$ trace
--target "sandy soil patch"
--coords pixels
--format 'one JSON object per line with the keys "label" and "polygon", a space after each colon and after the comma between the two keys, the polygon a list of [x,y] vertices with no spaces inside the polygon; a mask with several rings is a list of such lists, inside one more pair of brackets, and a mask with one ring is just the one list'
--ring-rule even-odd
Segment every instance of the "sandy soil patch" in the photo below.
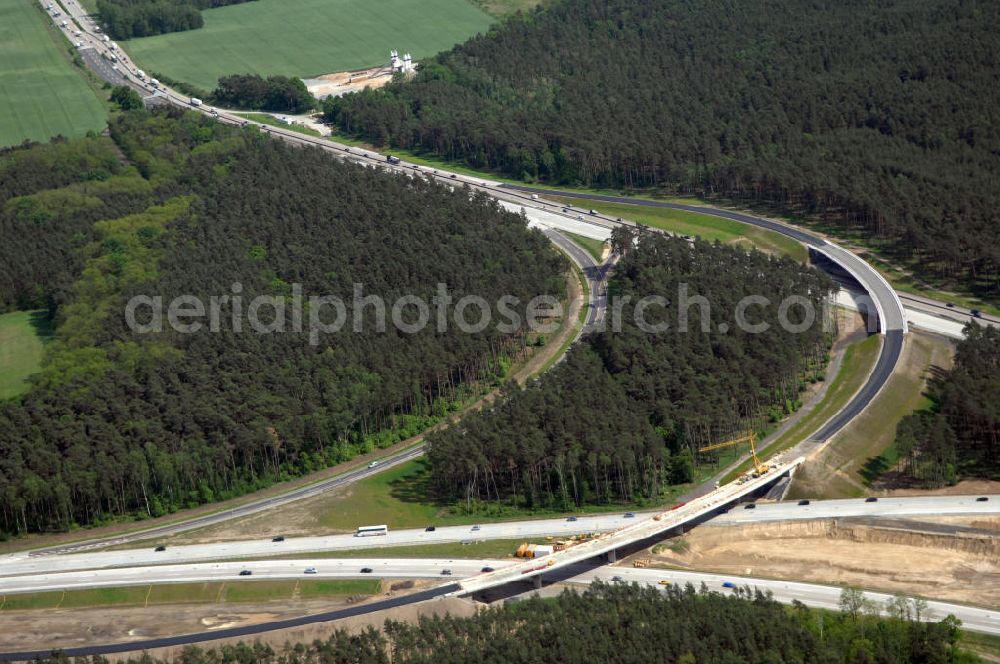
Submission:
{"label": "sandy soil patch", "polygon": [[[676,552],[665,547],[652,557],[660,564],[700,570],[838,585],[849,585],[970,604],[1000,606],[1000,534],[976,533],[947,534],[904,530],[897,523],[892,527],[873,526],[846,520],[817,520],[732,526],[701,526],[682,536],[685,546],[677,546],[678,540],[672,540]],[[989,524],[968,524],[975,529]]]}
{"label": "sandy soil patch", "polygon": [[963,480],[952,486],[948,486],[935,489],[927,489],[907,488],[888,490],[885,495],[894,496],[967,495],[995,495],[1000,494],[1000,481],[984,480]]}
{"label": "sandy soil patch", "polygon": [[[119,608],[7,612],[0,614],[0,648],[7,650],[26,650],[59,647],[63,648],[106,643],[135,641],[162,636],[208,632],[226,628],[286,619],[328,611],[347,605],[345,600],[328,598],[294,602],[269,602],[261,604],[229,605],[178,605],[143,608]],[[477,609],[473,602],[456,598],[442,598],[368,615],[264,633],[258,636],[240,639],[221,639],[205,643],[202,647],[215,647],[226,643],[259,640],[270,644],[278,649],[287,642],[307,642],[324,638],[336,629],[359,631],[370,625],[380,628],[386,619],[416,621],[421,615],[473,615]],[[166,648],[149,651],[159,657],[172,657],[179,654],[181,648]],[[414,588],[419,589],[427,584],[418,582]]]}
{"label": "sandy soil patch", "polygon": [[387,67],[378,67],[370,69],[346,72],[337,72],[310,79],[303,79],[308,90],[315,96],[320,99],[332,96],[341,96],[348,93],[360,91],[367,87],[377,89],[382,87],[392,80],[392,75]]}

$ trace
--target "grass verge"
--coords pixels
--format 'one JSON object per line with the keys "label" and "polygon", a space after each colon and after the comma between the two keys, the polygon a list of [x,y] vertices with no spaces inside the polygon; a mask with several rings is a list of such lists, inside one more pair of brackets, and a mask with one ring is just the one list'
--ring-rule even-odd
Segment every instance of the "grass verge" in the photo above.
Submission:
{"label": "grass verge", "polygon": [[562,231],[562,233],[586,250],[595,260],[599,265],[602,261],[602,258],[606,242],[573,233]]}
{"label": "grass verge", "polygon": [[300,598],[331,597],[347,597],[360,594],[371,595],[381,592],[381,582],[378,578],[377,579],[298,580],[165,584],[20,594],[5,596],[0,599],[0,611],[110,607],[119,607],[203,603],[256,603],[275,600],[292,600]]}
{"label": "grass verge", "polygon": [[[773,441],[758,451],[760,458],[765,459],[793,446],[815,431],[831,417],[842,409],[864,383],[876,363],[881,346],[881,337],[876,334],[848,345],[836,377],[819,402],[806,414]],[[721,479],[722,484],[732,481],[750,468],[752,461],[747,459]]]}
{"label": "grass verge", "polygon": [[[609,216],[624,218],[648,226],[677,234],[695,236],[710,241],[719,241],[726,244],[748,243],[765,252],[788,256],[799,262],[808,261],[808,250],[802,244],[778,233],[730,220],[692,212],[662,208],[643,207],[636,205],[587,201],[582,204]],[[553,196],[554,200],[569,206],[578,205],[582,202],[576,199]]]}
{"label": "grass verge", "polygon": [[898,369],[867,410],[844,428],[832,442],[796,473],[789,491],[789,498],[834,498],[855,497],[865,494],[869,486],[885,472],[896,465],[897,455],[894,443],[896,427],[904,416],[930,406],[931,402],[924,394],[928,377],[934,367],[945,368],[951,365],[952,345],[950,341],[930,335],[912,333],[909,337]]}
{"label": "grass verge", "polygon": [[548,542],[543,538],[523,538],[507,540],[471,540],[467,545],[459,542],[419,545],[330,551],[310,553],[305,556],[301,554],[290,554],[276,557],[272,559],[300,559],[306,557],[313,559],[329,558],[333,559],[344,558],[372,559],[383,558],[404,558],[427,559],[431,558],[454,559],[494,559],[511,557],[519,546],[524,542],[540,544]]}

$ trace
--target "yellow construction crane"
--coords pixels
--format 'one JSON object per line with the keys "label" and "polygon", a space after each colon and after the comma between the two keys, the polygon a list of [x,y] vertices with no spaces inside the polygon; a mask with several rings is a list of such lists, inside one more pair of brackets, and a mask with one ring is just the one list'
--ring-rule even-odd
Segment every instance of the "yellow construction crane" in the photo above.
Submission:
{"label": "yellow construction crane", "polygon": [[698,452],[706,452],[726,447],[737,445],[744,443],[748,443],[750,448],[752,460],[757,474],[762,475],[768,471],[769,467],[760,461],[756,453],[756,435],[754,431],[733,439],[709,445],[698,449]]}

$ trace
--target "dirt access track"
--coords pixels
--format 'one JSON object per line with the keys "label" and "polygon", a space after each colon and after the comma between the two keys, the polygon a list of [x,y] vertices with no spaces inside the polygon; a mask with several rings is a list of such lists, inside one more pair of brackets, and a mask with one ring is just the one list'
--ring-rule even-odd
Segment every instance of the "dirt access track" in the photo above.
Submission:
{"label": "dirt access track", "polygon": [[[343,597],[294,601],[285,600],[236,604],[181,604],[140,607],[100,608],[68,610],[30,610],[0,613],[0,650],[11,651],[76,647],[183,634],[201,633],[232,627],[286,619],[328,611],[348,604]],[[359,631],[370,625],[380,628],[387,619],[415,622],[420,616],[443,615],[472,616],[478,608],[472,601],[455,598],[439,598],[372,614],[262,633],[254,636],[210,641],[200,644],[202,648],[217,647],[227,643],[261,641],[279,650],[286,643],[311,642],[315,639],[324,639],[336,629]],[[180,655],[182,646],[150,650],[151,655],[171,659]],[[108,656],[113,660],[126,659],[135,652]],[[418,581],[414,587],[417,591],[426,584]],[[368,601],[379,600],[381,596],[373,596]]]}
{"label": "dirt access track", "polygon": [[[652,556],[653,565],[845,586],[852,585],[874,590],[991,607],[1000,606],[1000,518],[941,517],[914,521],[899,519],[887,520],[838,519],[753,524],[730,526],[706,524],[655,548],[659,552]],[[645,552],[638,557],[650,556]]]}

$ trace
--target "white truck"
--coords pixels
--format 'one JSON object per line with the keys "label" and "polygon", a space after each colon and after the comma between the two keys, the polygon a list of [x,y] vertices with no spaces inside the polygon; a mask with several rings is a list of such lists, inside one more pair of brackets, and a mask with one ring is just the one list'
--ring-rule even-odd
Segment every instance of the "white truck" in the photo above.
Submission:
{"label": "white truck", "polygon": [[136,76],[141,80],[145,80],[145,73],[142,69],[137,69],[136,72]]}
{"label": "white truck", "polygon": [[150,78],[149,81],[150,85],[155,88],[158,88],[159,84],[158,80],[154,78]]}
{"label": "white truck", "polygon": [[203,102],[198,98],[194,97],[190,97],[190,105],[196,107],[201,106]]}

